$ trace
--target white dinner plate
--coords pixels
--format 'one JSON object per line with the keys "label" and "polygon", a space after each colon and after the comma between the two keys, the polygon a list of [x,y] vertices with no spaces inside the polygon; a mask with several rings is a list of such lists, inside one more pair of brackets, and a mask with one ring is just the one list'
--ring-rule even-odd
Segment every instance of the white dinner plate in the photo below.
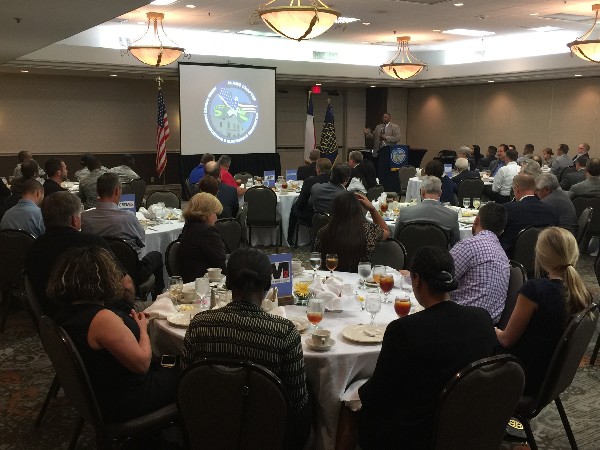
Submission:
{"label": "white dinner plate", "polygon": [[476,218],[477,217],[472,216],[468,216],[466,217],[461,217],[459,218],[459,222],[469,224],[473,224]]}
{"label": "white dinner plate", "polygon": [[385,326],[379,325],[368,325],[358,324],[345,327],[342,331],[342,335],[347,339],[353,342],[362,343],[382,343],[385,330]]}
{"label": "white dinner plate", "polygon": [[335,340],[331,339],[327,339],[326,343],[322,346],[318,345],[314,345],[313,342],[312,337],[310,337],[305,340],[305,344],[312,350],[317,351],[326,351],[332,348],[335,344]]}
{"label": "white dinner plate", "polygon": [[167,317],[167,322],[174,327],[178,327],[185,328],[189,327],[192,316],[192,314],[188,313],[177,313]]}
{"label": "white dinner plate", "polygon": [[296,328],[298,332],[302,332],[306,330],[310,326],[310,322],[306,319],[298,317],[291,317],[287,319],[289,320],[293,323]]}

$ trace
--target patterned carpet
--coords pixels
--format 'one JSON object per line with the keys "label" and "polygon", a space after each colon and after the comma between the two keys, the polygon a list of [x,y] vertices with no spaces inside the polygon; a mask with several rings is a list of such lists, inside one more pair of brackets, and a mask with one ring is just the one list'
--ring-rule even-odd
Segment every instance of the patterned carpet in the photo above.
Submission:
{"label": "patterned carpet", "polygon": [[[33,424],[52,380],[54,372],[43,350],[29,318],[24,311],[16,311],[10,315],[5,333],[0,336],[0,450],[40,450],[66,448],[76,421],[76,414],[61,391],[56,399],[51,401],[45,418],[40,428],[34,429]],[[600,361],[593,367],[589,366],[589,359],[598,334],[598,329],[572,385],[562,397],[564,405],[580,450],[598,450],[600,441]],[[534,433],[540,450],[557,450],[568,449],[569,445],[555,407],[552,403],[533,422]],[[582,257],[578,268],[598,301],[600,292],[592,269],[593,257]],[[95,448],[93,430],[86,424],[78,442],[77,449]],[[131,442],[130,448],[156,449],[175,448],[163,441]],[[307,261],[309,249],[305,247],[294,251],[296,258]],[[528,449],[526,445],[505,443],[501,448],[505,450],[515,450]]]}

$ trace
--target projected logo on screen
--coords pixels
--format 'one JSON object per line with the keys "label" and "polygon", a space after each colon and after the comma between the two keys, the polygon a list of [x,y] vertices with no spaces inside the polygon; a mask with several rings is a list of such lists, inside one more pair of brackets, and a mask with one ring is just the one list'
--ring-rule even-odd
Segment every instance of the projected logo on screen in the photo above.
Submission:
{"label": "projected logo on screen", "polygon": [[233,144],[242,142],[252,134],[258,122],[258,103],[255,95],[247,86],[240,82],[228,80],[217,84],[208,94],[204,107],[204,116],[208,129],[215,138],[224,143]]}

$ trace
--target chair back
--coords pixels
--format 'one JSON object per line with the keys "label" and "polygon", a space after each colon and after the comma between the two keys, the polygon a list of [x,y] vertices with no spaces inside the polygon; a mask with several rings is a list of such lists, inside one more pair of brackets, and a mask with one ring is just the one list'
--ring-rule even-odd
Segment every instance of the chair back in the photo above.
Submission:
{"label": "chair back", "polygon": [[179,266],[177,257],[179,248],[181,244],[180,238],[169,243],[165,251],[165,265],[167,272],[169,276],[177,276],[181,274]]}
{"label": "chair back", "polygon": [[600,196],[590,195],[579,195],[581,196],[576,196],[571,199],[575,209],[577,217],[579,218],[584,210],[588,207],[591,207],[597,210],[600,210]]}
{"label": "chair back", "polygon": [[43,311],[37,296],[33,287],[27,275],[23,274],[23,279],[25,294],[25,305],[28,312],[33,322],[37,332],[39,333],[39,320],[43,315]]}
{"label": "chair back", "polygon": [[593,304],[572,318],[558,343],[538,394],[531,406],[534,410],[532,415],[537,415],[543,408],[559,396],[566,388],[570,386],[595,331],[598,320],[598,304]]}
{"label": "chair back", "polygon": [[239,222],[232,218],[224,218],[217,220],[215,225],[224,242],[226,246],[227,252],[229,254],[236,250],[240,247],[240,244],[242,236],[242,228]]}
{"label": "chair back", "polygon": [[117,259],[130,275],[135,274],[138,261],[138,256],[136,250],[128,243],[124,239],[115,237],[104,237],[111,249]]}
{"label": "chair back", "polygon": [[399,180],[400,184],[400,190],[403,195],[406,192],[408,184],[409,179],[416,176],[416,168],[412,166],[402,166],[398,171]]}
{"label": "chair back", "polygon": [[576,172],[576,168],[573,166],[568,166],[570,167],[566,167],[559,170],[557,174],[557,178],[559,182],[562,181],[567,174],[570,173]]}
{"label": "chair back", "polygon": [[146,191],[146,187],[147,187],[146,183],[143,179],[139,178],[138,179],[134,179],[129,183],[135,196],[135,206],[137,210],[144,205],[144,198]]}
{"label": "chair back", "polygon": [[577,241],[579,248],[580,253],[584,253],[587,249],[587,246],[589,242],[589,231],[593,215],[593,207],[586,207],[578,218],[578,224]]}
{"label": "chair back", "polygon": [[176,208],[181,208],[181,200],[179,196],[175,193],[171,191],[156,191],[151,193],[148,197],[146,201],[146,207],[150,206],[157,203],[162,202],[165,204],[165,207]]}
{"label": "chair back", "polygon": [[330,219],[330,215],[326,213],[322,212],[314,212],[312,219],[312,225],[310,229],[311,249],[314,250],[314,244],[319,231],[328,224]]}
{"label": "chair back", "polygon": [[511,260],[510,263],[510,274],[505,306],[497,325],[499,329],[504,330],[511,316],[517,301],[518,294],[520,289],[527,279],[525,268],[518,262]]}
{"label": "chair back", "polygon": [[436,413],[433,450],[473,449],[482,450],[496,450],[500,447],[505,431],[506,426],[521,397],[525,382],[525,375],[517,359],[510,355],[499,355],[474,362],[456,374],[449,382],[441,393]]}
{"label": "chair back", "polygon": [[222,359],[204,359],[189,366],[182,372],[177,394],[177,403],[189,448],[240,449],[282,450],[289,402],[287,394],[281,382],[273,373],[261,366],[247,361],[237,361]]}
{"label": "chair back", "polygon": [[477,198],[481,198],[483,192],[484,186],[484,182],[478,178],[472,179],[465,179],[461,181],[458,185],[457,189],[458,205],[462,206],[464,198],[470,199]]}
{"label": "chair back", "polygon": [[253,177],[252,174],[251,174],[247,172],[241,172],[234,175],[234,177],[235,181],[236,180],[240,179],[242,184],[246,184],[250,178],[251,179]]}
{"label": "chair back", "polygon": [[[122,194],[132,194],[133,192],[131,185],[127,182],[123,182],[125,183],[121,183],[122,189]],[[137,209],[137,204],[136,207]]]}
{"label": "chair back", "polygon": [[449,237],[446,231],[437,224],[426,222],[410,222],[401,227],[397,227],[395,231],[394,239],[398,240],[404,247],[406,252],[406,258],[405,267],[410,268],[413,257],[417,249],[425,245],[431,246],[435,246],[447,249],[449,245]]}
{"label": "chair back", "polygon": [[390,238],[384,241],[378,241],[375,246],[375,248],[371,257],[371,265],[384,265],[389,266],[397,270],[404,269],[405,267],[406,255],[406,251],[403,245],[398,241],[392,238]]}
{"label": "chair back", "polygon": [[380,196],[385,190],[384,186],[380,185],[375,185],[369,189],[366,195],[366,196],[371,202],[379,198]]}
{"label": "chair back", "polygon": [[513,257],[513,259],[523,265],[529,278],[533,278],[535,273],[535,248],[539,234],[547,225],[542,226],[529,226],[520,231],[515,242]]}
{"label": "chair back", "polygon": [[96,429],[97,433],[105,427],[87,372],[76,347],[66,332],[47,316],[41,316],[39,323],[39,328],[42,344],[55,370],[60,384],[69,400],[79,414]]}
{"label": "chair back", "polygon": [[277,202],[277,197],[271,188],[264,186],[256,186],[247,190],[244,196],[244,200],[247,205],[247,209],[246,224],[253,226],[273,226],[277,224],[277,216],[276,212]]}
{"label": "chair back", "polygon": [[26,231],[13,229],[0,230],[0,247],[4,256],[0,260],[0,289],[6,296],[12,289],[22,290],[22,279],[21,275],[24,268],[26,252],[29,246],[35,241],[35,237]]}

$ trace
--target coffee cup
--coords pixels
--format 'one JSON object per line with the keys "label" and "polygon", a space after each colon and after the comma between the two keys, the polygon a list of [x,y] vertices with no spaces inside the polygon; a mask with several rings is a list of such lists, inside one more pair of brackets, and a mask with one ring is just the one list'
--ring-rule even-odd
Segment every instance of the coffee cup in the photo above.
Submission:
{"label": "coffee cup", "polygon": [[196,293],[194,288],[190,288],[192,289],[184,289],[182,293],[183,301],[185,303],[193,303],[196,299]]}
{"label": "coffee cup", "polygon": [[301,261],[297,260],[292,260],[292,272],[295,273],[300,272],[302,269],[302,265]]}
{"label": "coffee cup", "polygon": [[331,332],[328,330],[320,329],[318,329],[314,331],[312,335],[312,339],[313,345],[318,346],[325,346],[329,340]]}
{"label": "coffee cup", "polygon": [[208,277],[210,281],[219,281],[222,277],[222,269],[220,268],[208,268],[207,271]]}

